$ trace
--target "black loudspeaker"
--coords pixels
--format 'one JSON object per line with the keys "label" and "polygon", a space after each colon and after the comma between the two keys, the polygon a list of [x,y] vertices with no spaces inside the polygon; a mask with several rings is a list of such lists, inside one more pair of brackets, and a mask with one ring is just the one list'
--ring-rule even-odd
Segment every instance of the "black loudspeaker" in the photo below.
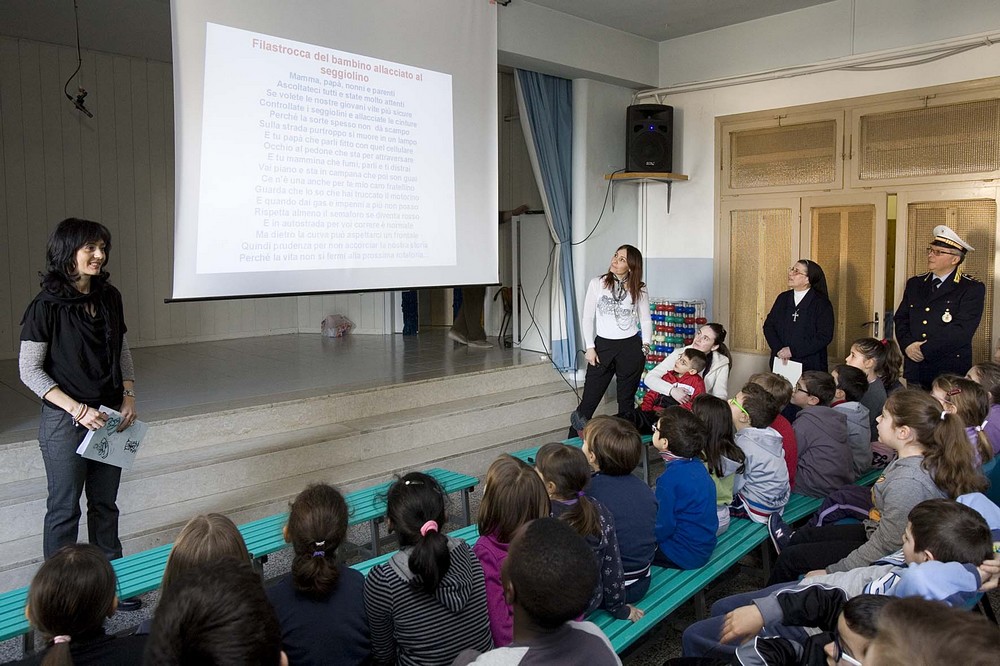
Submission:
{"label": "black loudspeaker", "polygon": [[672,172],[673,168],[672,144],[673,132],[673,107],[659,104],[642,104],[626,107],[626,151],[625,172]]}

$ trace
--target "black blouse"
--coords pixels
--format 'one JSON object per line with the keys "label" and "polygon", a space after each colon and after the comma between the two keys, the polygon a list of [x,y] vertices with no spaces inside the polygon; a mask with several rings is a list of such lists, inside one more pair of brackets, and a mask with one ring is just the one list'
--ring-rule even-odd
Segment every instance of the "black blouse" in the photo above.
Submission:
{"label": "black blouse", "polygon": [[[90,293],[76,297],[65,297],[41,291],[27,308],[22,319],[20,340],[47,343],[49,348],[42,368],[62,390],[76,400],[97,408],[101,403],[116,409],[121,403],[123,387],[120,363],[123,341],[126,330],[121,294],[114,286],[96,284]],[[95,315],[87,312],[90,305],[95,307]]]}

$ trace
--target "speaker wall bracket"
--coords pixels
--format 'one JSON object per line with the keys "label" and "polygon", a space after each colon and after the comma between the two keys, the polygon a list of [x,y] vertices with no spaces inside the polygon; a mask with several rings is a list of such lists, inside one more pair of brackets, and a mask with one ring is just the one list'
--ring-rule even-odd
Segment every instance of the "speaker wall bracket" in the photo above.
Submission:
{"label": "speaker wall bracket", "polygon": [[683,174],[667,173],[621,172],[605,175],[605,180],[610,180],[612,189],[612,212],[615,208],[615,196],[616,186],[619,182],[644,184],[650,182],[663,183],[667,184],[666,213],[669,214],[671,201],[672,187],[673,181],[685,181],[690,180],[688,176]]}

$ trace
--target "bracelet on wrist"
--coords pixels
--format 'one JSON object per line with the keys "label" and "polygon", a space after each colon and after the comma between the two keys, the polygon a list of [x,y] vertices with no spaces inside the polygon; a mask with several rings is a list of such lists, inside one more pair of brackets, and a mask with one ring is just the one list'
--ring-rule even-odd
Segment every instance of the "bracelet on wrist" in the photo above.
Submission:
{"label": "bracelet on wrist", "polygon": [[86,404],[81,402],[73,412],[71,412],[72,418],[74,425],[79,425],[80,421],[86,414],[89,408]]}
{"label": "bracelet on wrist", "polygon": [[135,398],[136,395],[134,390],[132,389],[127,388],[123,390],[123,397],[130,397]]}

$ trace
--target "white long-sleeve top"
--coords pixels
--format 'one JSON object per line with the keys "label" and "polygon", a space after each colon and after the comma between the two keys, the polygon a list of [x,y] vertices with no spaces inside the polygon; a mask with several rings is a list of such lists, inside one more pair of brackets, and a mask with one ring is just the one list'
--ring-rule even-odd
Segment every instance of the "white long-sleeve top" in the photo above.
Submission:
{"label": "white long-sleeve top", "polygon": [[587,349],[595,347],[595,337],[599,336],[606,339],[624,339],[634,336],[637,330],[641,330],[642,343],[649,344],[652,338],[652,323],[647,292],[643,289],[638,303],[634,304],[627,290],[622,301],[616,301],[610,290],[603,285],[603,275],[591,280],[588,286],[582,317],[582,336]]}

